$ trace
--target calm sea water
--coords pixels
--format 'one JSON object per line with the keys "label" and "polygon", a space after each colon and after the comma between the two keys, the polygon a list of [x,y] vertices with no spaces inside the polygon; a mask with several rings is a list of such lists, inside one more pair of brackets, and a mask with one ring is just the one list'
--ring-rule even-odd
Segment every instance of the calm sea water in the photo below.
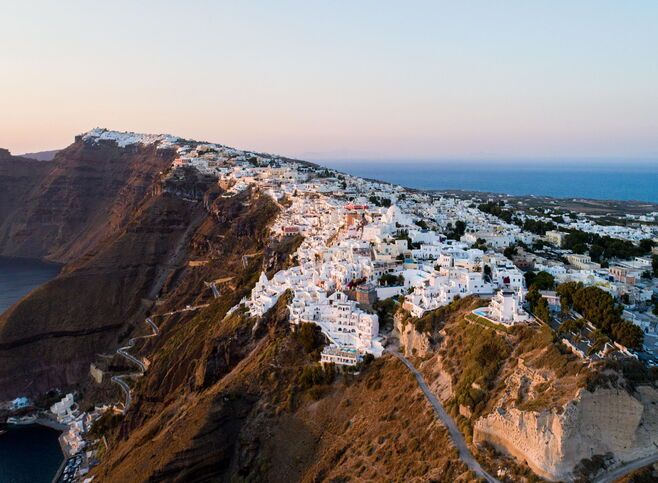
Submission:
{"label": "calm sea water", "polygon": [[56,265],[47,264],[37,260],[21,259],[16,259],[0,257],[0,313],[4,312],[10,306],[32,290],[55,277],[61,268]]}
{"label": "calm sea water", "polygon": [[[58,432],[48,428],[37,426],[11,428],[6,434],[0,435],[0,483],[50,483],[63,459],[58,440]],[[59,271],[59,267],[33,260],[11,259],[0,257],[0,314],[34,288],[55,277]]]}
{"label": "calm sea water", "polygon": [[629,163],[539,162],[527,163],[475,162],[471,161],[459,162],[386,162],[364,161],[328,161],[321,164],[355,175],[382,180],[417,189],[454,189],[502,193],[514,195],[542,195],[561,198],[583,198],[617,200],[632,200],[658,202],[658,163]]}
{"label": "calm sea water", "polygon": [[5,434],[0,436],[0,483],[50,483],[63,459],[58,440],[58,432],[49,428],[38,426],[29,426],[10,430]]}

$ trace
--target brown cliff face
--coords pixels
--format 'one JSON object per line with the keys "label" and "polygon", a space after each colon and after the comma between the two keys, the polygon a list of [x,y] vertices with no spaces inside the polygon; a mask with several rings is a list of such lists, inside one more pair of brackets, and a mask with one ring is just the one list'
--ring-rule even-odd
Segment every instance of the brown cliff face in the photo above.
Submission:
{"label": "brown cliff face", "polygon": [[[104,431],[111,447],[94,473],[99,481],[313,481],[345,478],[355,473],[365,480],[429,481],[448,477],[454,481],[471,481],[471,476],[459,461],[447,435],[409,373],[395,357],[376,362],[359,376],[336,376],[334,383],[309,386],[303,382],[305,372],[316,365],[312,354],[289,327],[285,296],[261,319],[252,319],[239,310],[229,316],[225,315],[253,286],[262,269],[271,275],[288,264],[301,239],[289,238],[279,241],[270,239],[268,227],[278,210],[269,198],[256,192],[243,192],[238,197],[206,199],[210,216],[199,226],[190,242],[190,258],[207,261],[206,265],[182,268],[170,278],[162,293],[163,304],[156,309],[154,317],[161,334],[134,349],[150,361],[149,370],[134,386],[132,407],[113,429]],[[207,301],[209,289],[202,289],[204,280],[219,280],[221,297],[210,301],[210,306],[195,313],[185,312],[171,316],[157,315],[182,306]]]}
{"label": "brown cliff face", "polygon": [[202,209],[167,194],[147,201],[121,234],[99,248],[97,252],[69,266],[63,274],[33,292],[10,309],[0,319],[0,399],[23,393],[34,394],[55,387],[66,387],[86,379],[89,364],[96,354],[114,350],[121,336],[127,335],[135,323],[143,319],[146,307],[141,301],[153,299],[169,272],[184,261],[184,246],[192,230],[206,214]]}
{"label": "brown cliff face", "polygon": [[32,161],[5,166],[6,178],[0,179],[3,183],[0,188],[3,192],[10,187],[17,173],[34,170],[35,166],[43,166],[23,189],[20,197],[3,216],[0,226],[0,255],[43,258],[64,263],[70,262],[97,248],[99,244],[121,230],[132,216],[134,211],[149,193],[162,170],[169,166],[174,154],[172,150],[158,150],[156,145],[119,147],[115,143],[107,142],[94,143],[77,140],[74,144],[59,152],[51,162],[43,163]]}
{"label": "brown cliff face", "polygon": [[48,174],[53,169],[54,164],[47,162],[42,162],[22,157],[14,157],[5,149],[0,149],[0,247],[5,245],[4,235],[8,230],[7,226],[10,222],[11,215],[17,211],[23,209],[28,203],[30,194]]}
{"label": "brown cliff face", "polygon": [[208,215],[202,204],[172,195],[162,185],[159,174],[171,161],[173,150],[158,150],[153,146],[119,148],[112,142],[88,143],[79,140],[60,153],[51,164],[1,156],[0,197],[13,190],[17,200],[5,206],[0,224],[0,254],[12,256],[41,257],[68,263],[60,276],[31,293],[0,317],[0,400],[20,394],[34,395],[54,387],[66,387],[86,381],[89,364],[98,354],[113,351],[143,318],[147,307],[175,271],[186,262],[189,240]]}

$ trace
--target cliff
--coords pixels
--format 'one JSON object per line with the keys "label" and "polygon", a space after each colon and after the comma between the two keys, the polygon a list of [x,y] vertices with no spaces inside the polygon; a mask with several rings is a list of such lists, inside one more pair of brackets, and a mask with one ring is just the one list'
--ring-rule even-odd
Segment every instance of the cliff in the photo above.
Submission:
{"label": "cliff", "polygon": [[[12,156],[7,149],[0,149],[0,247],[5,245],[6,233],[10,230],[11,218],[24,207],[31,202],[30,195],[54,167],[52,163],[41,162],[23,157]],[[2,249],[0,253],[5,253]]]}
{"label": "cliff", "polygon": [[148,196],[161,171],[170,165],[174,155],[173,150],[159,149],[157,145],[136,145],[122,148],[112,142],[92,142],[79,139],[69,147],[57,153],[53,161],[43,162],[28,160],[21,162],[0,162],[3,175],[0,179],[0,190],[4,195],[9,189],[15,199],[5,205],[0,227],[0,254],[7,256],[42,258],[63,263],[71,262],[96,249],[104,242],[121,232],[140,205]]}
{"label": "cliff", "polygon": [[486,461],[486,445],[495,448],[499,454],[491,463],[499,470],[512,471],[500,464],[502,454],[512,456],[522,466],[527,465],[535,474],[552,481],[570,481],[578,477],[590,478],[604,467],[656,454],[658,446],[658,391],[655,384],[655,375],[631,361],[609,364],[587,365],[559,345],[546,327],[518,327],[511,330],[494,330],[469,316],[470,311],[482,302],[467,298],[425,315],[421,320],[411,317],[403,311],[396,314],[396,326],[400,332],[400,341],[408,355],[417,355],[417,361],[433,390],[450,410],[474,445],[480,448],[480,458]]}
{"label": "cliff", "polygon": [[[0,399],[8,399],[20,394],[35,395],[54,387],[69,388],[86,382],[89,365],[99,354],[112,351],[140,325],[146,312],[175,273],[187,263],[192,239],[211,217],[202,200],[203,191],[212,191],[213,183],[197,176],[181,177],[173,188],[161,174],[170,164],[175,153],[156,144],[138,144],[122,147],[112,141],[80,139],[59,153],[51,163],[1,155],[0,197],[10,193],[11,203],[2,204],[3,216],[0,222],[0,255],[45,258],[66,263],[61,275],[28,295],[0,317]],[[172,191],[185,191],[190,186],[199,199],[179,196]]]}
{"label": "cliff", "polygon": [[538,474],[550,480],[567,480],[573,477],[574,470],[582,460],[609,454],[622,461],[628,461],[655,454],[658,443],[658,411],[656,407],[658,392],[654,387],[642,386],[633,395],[622,389],[598,389],[593,392],[582,389],[575,398],[562,407],[556,409],[539,411],[523,411],[513,407],[507,409],[500,407],[490,414],[476,421],[474,429],[474,439],[476,443],[488,442],[524,461]]}

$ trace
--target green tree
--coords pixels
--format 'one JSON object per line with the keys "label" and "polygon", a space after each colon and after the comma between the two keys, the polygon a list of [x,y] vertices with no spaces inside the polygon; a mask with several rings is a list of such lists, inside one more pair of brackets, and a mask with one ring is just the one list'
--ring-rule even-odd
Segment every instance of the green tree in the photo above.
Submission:
{"label": "green tree", "polygon": [[651,239],[641,239],[639,243],[640,250],[644,253],[649,253],[655,245],[655,242]]}
{"label": "green tree", "polygon": [[[532,277],[530,283],[529,287],[533,287],[538,290],[549,290],[553,289],[555,282],[554,277],[549,273],[545,271],[540,271]],[[528,282],[528,278],[526,278],[526,282]],[[533,273],[532,271],[527,273]]]}
{"label": "green tree", "polygon": [[641,328],[629,321],[624,320],[613,325],[611,334],[613,338],[625,346],[630,348],[641,349],[643,342],[644,334]]}
{"label": "green tree", "polygon": [[571,308],[573,305],[573,296],[579,289],[583,288],[583,284],[580,282],[567,282],[559,285],[556,291],[560,298],[561,305],[563,306],[563,312],[565,308]]}
{"label": "green tree", "polygon": [[537,318],[546,323],[550,323],[550,313],[548,305],[547,300],[542,297],[541,296],[536,305],[534,310],[534,314]]}
{"label": "green tree", "polygon": [[483,273],[486,277],[490,278],[492,273],[492,269],[491,269],[490,265],[486,264],[483,267]]}
{"label": "green tree", "polygon": [[511,259],[513,256],[517,254],[517,250],[515,246],[509,245],[511,246],[506,247],[503,252],[504,256]]}
{"label": "green tree", "polygon": [[538,291],[534,287],[530,289],[526,295],[526,300],[530,306],[530,310],[534,312],[535,309],[538,303],[542,298],[541,293],[540,295]]}

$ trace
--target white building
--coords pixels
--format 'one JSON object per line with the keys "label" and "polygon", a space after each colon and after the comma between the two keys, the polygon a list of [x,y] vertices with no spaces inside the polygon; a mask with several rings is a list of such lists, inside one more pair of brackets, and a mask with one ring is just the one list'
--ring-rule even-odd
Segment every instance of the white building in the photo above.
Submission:
{"label": "white building", "polygon": [[70,422],[78,413],[78,407],[74,400],[73,394],[69,393],[60,401],[56,403],[51,406],[50,410],[56,417],[59,422],[66,423]]}
{"label": "white building", "polygon": [[492,299],[488,307],[473,310],[473,313],[477,315],[485,318],[493,322],[509,326],[522,323],[526,323],[533,318],[523,309],[524,297],[523,289],[519,289],[515,291],[509,290],[499,290]]}

